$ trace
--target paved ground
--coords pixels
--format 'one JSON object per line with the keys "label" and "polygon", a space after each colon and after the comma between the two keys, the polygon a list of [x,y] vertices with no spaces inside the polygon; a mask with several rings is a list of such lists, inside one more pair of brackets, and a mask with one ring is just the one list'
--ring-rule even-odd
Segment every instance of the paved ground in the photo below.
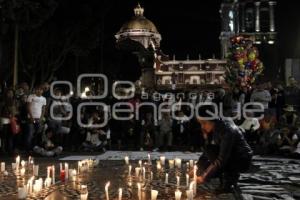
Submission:
{"label": "paved ground", "polygon": [[[267,199],[300,199],[297,192],[300,191],[300,160],[293,160],[274,158],[266,158],[256,157],[254,161],[254,165],[250,172],[243,175],[239,184],[241,190],[233,194],[225,194],[217,196],[211,191],[219,184],[215,179],[211,183],[199,186],[196,199]],[[127,175],[129,168],[124,164],[123,157],[118,151],[117,154],[122,160],[112,160],[110,156],[106,157],[102,155],[98,165],[89,169],[87,172],[79,175],[76,181],[60,182],[58,173],[56,173],[56,177],[57,183],[51,187],[44,190],[37,195],[28,197],[28,199],[80,199],[79,190],[80,184],[88,184],[89,199],[105,199],[105,193],[104,186],[107,181],[111,182],[110,191],[110,200],[118,198],[117,192],[119,187],[123,187],[123,199],[137,199],[137,180],[134,176],[130,180]],[[158,200],[167,200],[174,199],[174,192],[176,188],[176,175],[181,176],[181,187],[179,188],[183,193],[182,199],[186,199],[185,190],[186,190],[185,181],[185,175],[186,169],[184,163],[181,172],[174,170],[170,170],[167,168],[162,172],[155,172],[155,166],[147,167],[146,181],[144,181],[143,194],[145,200],[149,199],[151,189],[159,190]],[[28,178],[32,176],[32,172],[29,169],[24,179],[14,174],[11,169],[11,165],[12,159],[6,158],[5,160],[8,173],[7,177],[2,173],[0,176],[0,199],[16,199],[17,187],[28,181]],[[40,170],[39,177],[46,178],[46,165],[55,164],[58,172],[60,162],[57,158],[46,159],[48,158],[36,158],[36,163],[40,164]],[[73,161],[68,161],[70,168],[77,168],[77,162]],[[165,172],[169,172],[169,184],[164,184]],[[150,181],[150,169],[153,170],[153,181]],[[133,168],[138,165],[137,160],[131,162]],[[152,155],[154,160],[155,155]]]}

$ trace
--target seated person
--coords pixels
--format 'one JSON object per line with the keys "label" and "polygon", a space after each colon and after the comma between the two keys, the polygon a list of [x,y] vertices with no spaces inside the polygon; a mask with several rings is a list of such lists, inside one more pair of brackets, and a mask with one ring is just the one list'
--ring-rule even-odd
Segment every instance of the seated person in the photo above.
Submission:
{"label": "seated person", "polygon": [[[103,129],[99,128],[91,127],[92,128],[88,128],[87,131],[85,142],[83,142],[82,146],[85,151],[97,151],[99,150],[104,152],[106,151],[105,147],[107,144],[107,134]],[[91,116],[88,120],[88,124],[91,125],[96,125],[101,123],[100,116],[99,118],[99,113],[96,111],[94,111]]]}
{"label": "seated person", "polygon": [[247,116],[247,117],[242,123],[239,127],[242,129],[245,134],[244,134],[247,141],[250,145],[256,145],[258,143],[259,139],[259,137],[257,131],[260,127],[259,121],[258,119],[254,117],[253,113],[249,113],[248,111]]}
{"label": "seated person", "polygon": [[295,131],[296,129],[296,125],[298,121],[299,123],[299,117],[296,113],[296,111],[293,106],[289,105],[287,107],[283,109],[284,111],[284,113],[280,119],[280,125],[281,127],[285,127],[289,129],[291,131]]}
{"label": "seated person", "polygon": [[278,135],[277,142],[278,147],[279,151],[280,154],[289,155],[290,155],[295,152],[296,149],[300,139],[297,133],[292,132],[289,128],[285,127],[280,130],[280,135]]}
{"label": "seated person", "polygon": [[56,145],[54,138],[54,131],[50,128],[48,128],[43,132],[41,140],[39,145],[35,146],[33,149],[34,152],[42,156],[46,156],[50,157],[52,156],[59,155],[62,153],[63,149],[61,146]]}

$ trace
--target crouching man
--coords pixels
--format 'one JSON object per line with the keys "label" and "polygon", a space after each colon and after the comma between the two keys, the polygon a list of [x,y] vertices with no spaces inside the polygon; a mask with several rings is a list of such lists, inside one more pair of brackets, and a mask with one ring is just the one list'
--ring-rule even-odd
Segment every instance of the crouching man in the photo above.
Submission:
{"label": "crouching man", "polygon": [[221,185],[216,192],[223,193],[232,192],[232,190],[237,184],[241,172],[246,172],[250,167],[252,160],[252,151],[239,128],[231,121],[219,120],[215,115],[212,120],[212,113],[216,113],[212,106],[201,106],[197,120],[200,123],[203,136],[205,143],[203,149],[203,155],[199,159],[197,164],[198,166],[198,170],[197,183],[201,184],[207,181],[211,178],[220,178]]}

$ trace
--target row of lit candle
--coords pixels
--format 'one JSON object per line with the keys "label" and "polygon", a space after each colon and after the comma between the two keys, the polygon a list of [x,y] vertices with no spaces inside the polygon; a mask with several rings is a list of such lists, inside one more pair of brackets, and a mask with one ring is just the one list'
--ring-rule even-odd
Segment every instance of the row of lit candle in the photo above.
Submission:
{"label": "row of lit candle", "polygon": [[[181,168],[182,162],[183,161],[179,158],[175,158],[175,160],[170,159],[169,161],[168,159],[169,165],[170,168],[174,168],[175,165],[177,168]],[[159,168],[161,168],[160,166],[164,166],[166,162],[166,157],[164,156],[160,156],[160,165]],[[194,162],[193,160],[189,160],[189,162],[187,162],[187,166],[192,167],[194,166]],[[124,158],[126,166],[127,165],[129,165],[129,156],[125,156]],[[148,154],[148,165],[151,165],[152,163],[150,154]],[[139,162],[140,167],[142,166],[142,162],[140,159]],[[157,165],[158,167],[158,164]]]}

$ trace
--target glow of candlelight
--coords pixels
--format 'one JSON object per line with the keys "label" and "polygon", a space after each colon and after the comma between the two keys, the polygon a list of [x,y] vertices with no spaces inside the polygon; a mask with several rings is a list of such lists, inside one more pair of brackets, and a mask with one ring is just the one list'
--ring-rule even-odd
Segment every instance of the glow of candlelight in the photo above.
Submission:
{"label": "glow of candlelight", "polygon": [[158,195],[158,191],[156,190],[151,190],[151,200],[156,200]]}
{"label": "glow of candlelight", "polygon": [[189,174],[186,174],[186,185],[188,188],[189,184]]}
{"label": "glow of candlelight", "polygon": [[118,196],[118,200],[122,200],[122,188],[119,188],[118,193],[119,191]]}
{"label": "glow of candlelight", "polygon": [[161,165],[165,165],[165,156],[161,156],[160,159]]}
{"label": "glow of candlelight", "polygon": [[108,189],[110,185],[110,182],[107,182],[105,186],[106,200],[109,200],[109,196]]}
{"label": "glow of candlelight", "polygon": [[169,163],[169,167],[170,169],[174,168],[174,160],[170,160],[168,161]]}
{"label": "glow of candlelight", "polygon": [[124,157],[125,163],[127,166],[129,163],[129,157],[127,156]]}
{"label": "glow of candlelight", "polygon": [[138,191],[138,199],[140,200],[141,198],[141,184],[139,183],[137,183]]}
{"label": "glow of candlelight", "polygon": [[25,166],[25,161],[23,159],[21,162],[21,167],[24,168]]}
{"label": "glow of candlelight", "polygon": [[168,173],[166,173],[165,178],[165,184],[168,184]]}
{"label": "glow of candlelight", "polygon": [[177,168],[181,168],[181,159],[177,158],[175,160],[175,164]]}
{"label": "glow of candlelight", "polygon": [[180,200],[181,198],[182,192],[180,190],[176,190],[175,193],[175,200]]}

